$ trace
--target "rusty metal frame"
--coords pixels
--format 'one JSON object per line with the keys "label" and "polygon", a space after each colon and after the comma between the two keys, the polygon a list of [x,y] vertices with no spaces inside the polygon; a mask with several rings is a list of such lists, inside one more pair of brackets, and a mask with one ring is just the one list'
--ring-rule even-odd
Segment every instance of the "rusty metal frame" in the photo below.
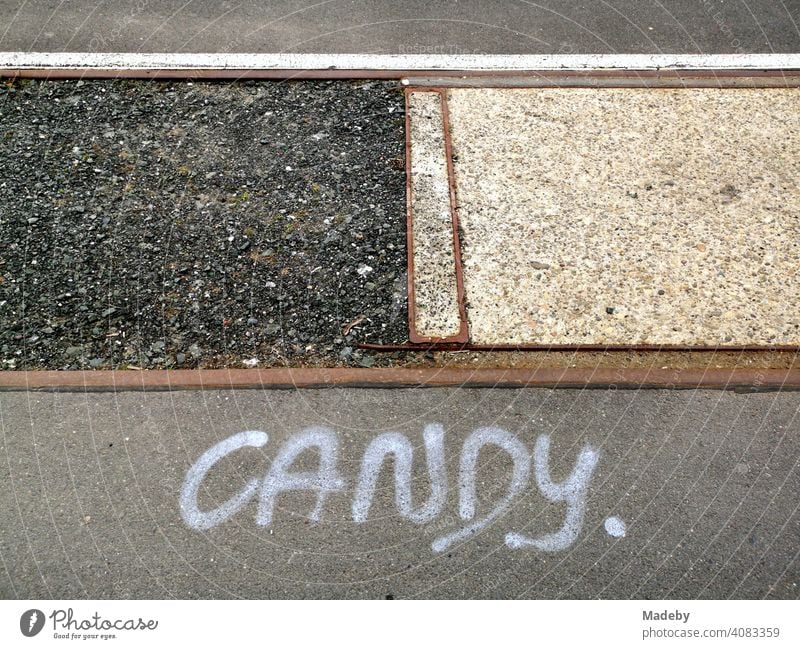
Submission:
{"label": "rusty metal frame", "polygon": [[382,388],[510,388],[645,389],[720,389],[740,392],[800,390],[800,369],[754,369],[748,368],[666,369],[560,368],[546,369],[372,368],[276,368],[272,369],[127,370],[73,371],[0,371],[0,391],[57,391],[98,392],[241,389]]}
{"label": "rusty metal frame", "polygon": [[442,73],[426,76],[418,74],[408,76],[401,82],[407,86],[413,86],[419,89],[432,88],[483,88],[487,89],[536,88],[714,88],[783,88],[800,86],[800,70],[727,70],[607,70],[519,71],[504,73],[493,73],[486,71],[473,72],[458,76],[447,73]]}
{"label": "rusty metal frame", "polygon": [[[409,341],[413,344],[427,344],[444,345],[465,344],[470,340],[466,313],[460,249],[459,230],[456,197],[456,193],[450,136],[449,116],[446,92],[440,89],[428,88],[421,90],[407,87],[404,93],[405,112],[406,199],[407,283]],[[411,127],[410,112],[410,95],[414,92],[427,92],[439,94],[441,103],[444,152],[447,170],[452,233],[452,238],[456,283],[457,302],[459,313],[459,330],[457,334],[445,337],[424,336],[418,333],[416,327],[416,312],[414,282],[413,209]]]}
{"label": "rusty metal frame", "polygon": [[[320,70],[264,69],[237,69],[229,68],[207,69],[198,68],[186,69],[146,69],[142,68],[126,69],[85,67],[87,68],[0,68],[0,78],[23,78],[53,80],[86,79],[121,79],[195,81],[226,81],[249,80],[281,81],[298,80],[345,80],[372,79],[395,80],[415,75],[415,71],[324,69]],[[426,76],[436,75],[436,71],[427,71]]]}
{"label": "rusty metal frame", "polygon": [[[413,85],[410,79],[404,80],[406,100],[411,92],[440,92],[442,99],[448,173],[451,184],[451,201],[455,236],[454,243],[454,255],[457,260],[457,278],[460,286],[459,303],[461,308],[465,307],[456,200],[456,193],[447,97],[448,90],[460,88],[501,89],[533,87],[652,88],[757,88],[800,87],[800,74],[779,70],[751,71],[723,70],[691,71],[688,76],[680,70],[668,71],[651,70],[647,71],[616,71],[612,73],[591,71],[564,72],[557,71],[514,73],[503,77],[486,73],[467,75],[460,78],[439,76],[430,79],[430,85]],[[374,351],[455,351],[464,350],[480,352],[512,351],[589,352],[627,352],[631,351],[654,352],[672,351],[685,352],[800,352],[800,344],[788,345],[679,345],[643,343],[622,345],[616,344],[549,344],[545,343],[488,345],[471,343],[469,337],[464,341],[452,339],[423,339],[410,335],[408,344],[388,345],[364,343],[358,347]],[[519,78],[536,80],[533,85],[505,85],[501,82]],[[410,148],[410,120],[406,106],[407,161]],[[465,309],[462,313],[462,324],[469,327]],[[409,285],[413,283],[413,268],[409,266]],[[407,167],[407,181],[410,188],[410,167]],[[744,78],[753,83],[741,85]],[[615,85],[608,85],[613,80],[622,82]],[[410,193],[407,206],[410,214]],[[577,83],[582,80],[589,83]]]}
{"label": "rusty metal frame", "polygon": [[[766,351],[799,352],[800,345],[694,346],[641,344],[627,345],[471,345],[467,338],[427,339],[416,336],[413,328],[413,266],[411,242],[410,185],[410,133],[408,111],[408,94],[412,91],[439,91],[446,101],[447,88],[480,86],[497,88],[524,87],[675,88],[715,87],[722,88],[767,88],[800,86],[800,70],[669,69],[626,70],[618,69],[584,70],[352,70],[338,69],[310,70],[204,69],[7,68],[0,68],[0,78],[73,79],[128,79],[220,81],[255,80],[344,80],[367,79],[402,80],[405,87],[406,109],[407,238],[409,263],[408,268],[410,344],[395,345],[359,344],[362,348],[380,351],[420,350],[523,351],[682,351],[686,352],[733,351]],[[463,290],[455,202],[455,188],[451,185],[451,207],[453,211],[455,242],[458,251],[457,273]],[[452,183],[452,156],[448,154],[448,172]],[[528,86],[513,86],[520,80],[527,80]],[[464,307],[463,292],[459,299],[460,307]],[[447,143],[450,137],[448,128],[445,133]],[[462,325],[468,322],[464,311]]]}
{"label": "rusty metal frame", "polygon": [[[590,82],[600,87],[618,80],[628,80],[632,87],[640,86],[645,81],[655,88],[660,84],[682,83],[691,88],[694,83],[703,84],[713,80],[719,87],[741,85],[743,80],[749,80],[749,87],[773,87],[781,81],[794,84],[800,81],[800,70],[679,69],[675,68],[635,70],[621,69],[565,70],[421,70],[337,69],[333,68],[309,70],[291,69],[235,69],[231,68],[153,69],[135,68],[131,69],[83,67],[75,68],[30,68],[0,67],[0,78],[75,79],[112,79],[116,78],[164,80],[331,80],[380,79],[405,81],[441,79],[450,81],[482,79],[540,79],[542,84],[556,85],[575,83],[584,85]],[[509,87],[501,83],[498,87]]]}
{"label": "rusty metal frame", "polygon": [[548,352],[694,352],[702,353],[717,352],[725,353],[736,352],[775,352],[800,354],[800,345],[748,345],[742,346],[712,345],[634,344],[627,345],[609,344],[523,344],[519,345],[501,344],[496,345],[464,343],[407,343],[391,344],[369,343],[357,343],[359,349],[384,352],[400,352],[404,351],[417,352],[450,351],[495,352],[521,352],[525,351]]}

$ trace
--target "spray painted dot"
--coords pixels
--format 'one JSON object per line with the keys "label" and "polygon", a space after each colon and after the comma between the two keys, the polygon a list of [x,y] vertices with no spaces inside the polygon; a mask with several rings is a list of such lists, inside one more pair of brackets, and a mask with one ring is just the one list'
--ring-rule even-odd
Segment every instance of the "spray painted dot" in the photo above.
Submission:
{"label": "spray painted dot", "polygon": [[621,519],[615,516],[605,519],[604,525],[606,532],[611,536],[619,538],[626,536],[626,525]]}

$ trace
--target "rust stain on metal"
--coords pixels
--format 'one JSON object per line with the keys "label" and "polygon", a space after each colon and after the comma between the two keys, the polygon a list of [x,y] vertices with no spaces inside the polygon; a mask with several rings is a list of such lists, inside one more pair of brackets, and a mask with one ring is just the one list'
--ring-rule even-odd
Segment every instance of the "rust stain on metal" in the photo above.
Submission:
{"label": "rust stain on metal", "polygon": [[453,249],[455,266],[458,305],[461,324],[459,334],[452,338],[452,342],[465,342],[469,340],[468,322],[466,313],[462,263],[461,257],[457,195],[454,171],[447,90],[440,90],[445,151],[450,197],[450,205],[453,236]]}
{"label": "rust stain on metal", "polygon": [[223,389],[302,389],[336,387],[366,388],[445,387],[521,388],[530,387],[563,388],[621,388],[775,390],[800,390],[800,369],[643,369],[577,368],[539,369],[357,368],[276,368],[269,369],[150,370],[146,371],[121,370],[97,371],[0,371],[0,390],[55,390],[97,392]]}
{"label": "rust stain on metal", "polygon": [[764,346],[754,345],[740,346],[718,345],[700,345],[696,346],[635,344],[629,345],[577,344],[538,344],[516,345],[477,345],[469,343],[430,343],[426,344],[410,342],[412,343],[394,344],[360,343],[356,346],[361,349],[389,352],[402,351],[464,351],[487,352],[543,351],[562,352],[713,352],[800,352],[800,346],[790,345]]}
{"label": "rust stain on metal", "polygon": [[296,69],[243,69],[221,68],[163,69],[129,69],[80,67],[76,68],[0,68],[0,77],[10,77],[51,79],[111,79],[116,78],[139,79],[210,80],[236,80],[240,79],[269,80],[317,79],[321,80],[342,79],[382,79],[395,80],[408,79],[410,84],[415,79],[445,79],[450,80],[488,78],[532,78],[548,80],[553,84],[579,80],[594,79],[600,83],[610,79],[628,79],[637,84],[644,80],[654,83],[679,81],[690,87],[694,81],[705,83],[709,80],[719,80],[724,84],[729,79],[742,81],[751,80],[755,84],[762,82],[771,87],[776,80],[794,84],[800,78],[795,70],[753,70],[719,69],[691,70],[683,69],[635,70],[455,70],[432,69],[428,70],[331,69],[300,70]]}
{"label": "rust stain on metal", "polygon": [[[406,196],[407,250],[408,307],[409,339],[412,344],[439,344],[446,345],[467,343],[469,336],[465,307],[456,204],[455,184],[454,180],[446,92],[437,88],[426,88],[422,90],[413,90],[407,87],[405,94]],[[447,169],[450,207],[457,294],[460,324],[459,331],[456,335],[445,337],[432,337],[420,335],[416,329],[416,310],[414,294],[413,231],[412,182],[411,170],[412,156],[410,114],[410,96],[411,92],[431,92],[438,93],[441,99],[443,136]]]}

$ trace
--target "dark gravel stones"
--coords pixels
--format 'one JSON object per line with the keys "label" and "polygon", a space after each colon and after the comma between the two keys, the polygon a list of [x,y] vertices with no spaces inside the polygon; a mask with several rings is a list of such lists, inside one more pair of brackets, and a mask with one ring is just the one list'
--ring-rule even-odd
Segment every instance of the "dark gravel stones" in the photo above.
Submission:
{"label": "dark gravel stones", "polygon": [[358,342],[403,342],[406,338],[406,281],[403,98],[396,84],[339,82],[181,83],[118,81],[5,81],[0,90],[0,369],[316,365],[371,366],[385,361],[357,350]]}

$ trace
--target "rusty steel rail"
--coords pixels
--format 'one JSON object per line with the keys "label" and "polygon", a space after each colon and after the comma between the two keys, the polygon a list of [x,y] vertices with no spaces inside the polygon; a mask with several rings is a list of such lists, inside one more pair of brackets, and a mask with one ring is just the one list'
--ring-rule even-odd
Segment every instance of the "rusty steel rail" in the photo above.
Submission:
{"label": "rusty steel rail", "polygon": [[460,324],[459,336],[454,337],[454,341],[469,341],[469,324],[467,320],[460,238],[460,228],[458,212],[457,191],[454,167],[448,101],[448,93],[444,90],[438,90],[441,98],[443,138],[444,143],[448,182],[452,232],[453,254],[455,269],[456,285]]}
{"label": "rusty steel rail", "polygon": [[395,352],[406,351],[419,352],[452,351],[495,352],[518,352],[525,351],[548,352],[624,352],[628,351],[645,352],[776,352],[800,354],[800,347],[793,345],[745,345],[741,346],[719,345],[698,345],[692,346],[682,345],[641,343],[626,345],[586,344],[499,344],[495,345],[464,343],[418,343],[410,342],[394,344],[384,344],[363,342],[356,345],[360,349],[379,352]]}
{"label": "rusty steel rail", "polygon": [[77,391],[96,392],[235,389],[387,388],[425,388],[448,387],[479,388],[547,388],[664,389],[718,389],[748,392],[757,391],[800,390],[800,369],[624,369],[602,368],[516,369],[405,368],[277,368],[271,369],[131,370],[63,371],[0,371],[0,391]]}
{"label": "rusty steel rail", "polygon": [[576,85],[598,87],[657,87],[662,84],[673,87],[708,87],[710,82],[715,87],[782,87],[800,85],[800,74],[797,70],[677,69],[526,70],[358,69],[265,69],[243,68],[160,68],[44,67],[38,68],[0,67],[0,78],[63,79],[136,79],[202,81],[269,80],[338,80],[377,79],[401,81],[405,84],[456,86],[461,85],[468,86],[477,82],[489,84],[493,87],[512,87],[523,82],[546,86]]}
{"label": "rusty steel rail", "polygon": [[495,74],[489,73],[468,73],[461,76],[441,73],[428,76],[415,74],[401,80],[404,86],[413,86],[420,90],[434,88],[440,89],[453,88],[509,89],[514,88],[623,88],[627,89],[646,88],[752,88],[758,89],[800,87],[800,73],[795,70],[700,70],[692,71],[670,70],[643,70],[589,71],[580,70],[576,71],[521,71]]}
{"label": "rusty steel rail", "polygon": [[[359,344],[360,348],[376,351],[549,351],[553,352],[602,351],[606,352],[657,351],[709,352],[713,351],[800,352],[799,345],[757,346],[701,345],[695,346],[640,344],[622,345],[581,344],[473,345],[469,343],[461,263],[452,154],[449,129],[445,127],[445,142],[451,197],[459,308],[461,317],[461,330],[457,336],[437,339],[418,336],[414,330],[412,220],[410,194],[410,133],[407,105],[409,91],[439,91],[443,100],[443,115],[447,115],[447,89],[458,87],[594,87],[598,88],[627,87],[741,88],[800,87],[800,70],[691,69],[517,70],[469,70],[317,69],[242,69],[226,68],[158,69],[136,68],[129,69],[80,67],[76,68],[0,68],[0,78],[75,79],[135,79],[201,81],[274,80],[330,80],[381,79],[402,81],[406,92],[406,166],[408,269],[408,290],[410,343],[393,345]],[[225,370],[203,370],[203,372],[229,372]],[[234,373],[259,370],[229,370]],[[170,371],[172,376],[184,370]],[[290,370],[301,373],[311,370]],[[0,380],[0,390],[6,385]]]}
{"label": "rusty steel rail", "polygon": [[[487,352],[515,351],[580,352],[785,352],[800,353],[800,344],[760,345],[679,345],[644,343],[622,344],[551,344],[543,342],[524,344],[472,344],[469,337],[469,321],[466,313],[457,200],[448,107],[448,90],[460,88],[501,89],[531,87],[554,87],[633,88],[637,87],[690,88],[718,87],[723,88],[800,87],[800,77],[797,73],[778,70],[752,71],[720,70],[693,71],[688,74],[676,70],[672,71],[647,70],[643,71],[580,71],[570,72],[556,71],[517,73],[505,77],[486,74],[470,74],[460,78],[439,76],[434,78],[416,80],[404,79],[406,103],[407,220],[409,248],[408,280],[409,288],[409,317],[410,329],[409,342],[401,344],[383,344],[359,343],[358,348],[379,352],[412,351],[464,351]],[[413,264],[411,258],[411,233],[413,226],[411,199],[410,157],[411,153],[408,98],[411,92],[439,92],[442,102],[444,137],[454,235],[453,252],[456,263],[456,275],[461,323],[461,330],[458,336],[437,339],[420,337],[415,332],[415,314],[413,304]],[[524,80],[536,78],[534,85],[525,85]],[[523,79],[522,85],[514,85],[513,80]],[[760,79],[766,85],[759,85]]]}
{"label": "rusty steel rail", "polygon": [[412,344],[422,345],[429,344],[445,346],[466,344],[469,340],[468,322],[466,314],[460,244],[455,182],[452,157],[452,145],[449,132],[449,114],[447,108],[447,94],[443,90],[427,88],[420,91],[438,93],[441,99],[444,152],[447,170],[452,233],[452,240],[457,299],[459,314],[459,331],[455,335],[444,337],[432,337],[419,334],[416,327],[416,311],[414,277],[414,245],[413,236],[414,228],[412,184],[412,160],[411,131],[409,103],[411,93],[417,91],[413,88],[407,88],[404,93],[405,109],[405,153],[406,175],[406,229],[407,251],[407,288],[409,339]]}
{"label": "rusty steel rail", "polygon": [[[250,80],[279,81],[302,80],[359,80],[364,79],[395,80],[418,75],[416,71],[324,69],[320,70],[234,69],[229,68],[211,69],[155,69],[137,68],[127,69],[105,68],[0,68],[0,78],[24,78],[58,80],[81,79],[128,79],[151,80],[202,81],[227,81]],[[442,73],[431,69],[422,76],[429,76]]]}

